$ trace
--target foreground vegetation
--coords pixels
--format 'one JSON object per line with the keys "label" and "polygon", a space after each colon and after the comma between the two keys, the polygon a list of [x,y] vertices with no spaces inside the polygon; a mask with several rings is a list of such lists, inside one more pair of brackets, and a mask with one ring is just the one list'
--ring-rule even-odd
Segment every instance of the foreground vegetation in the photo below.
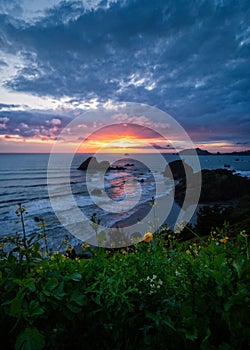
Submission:
{"label": "foreground vegetation", "polygon": [[[115,251],[100,248],[93,250],[85,243],[83,248],[91,251],[92,259],[69,258],[70,254],[57,252],[50,252],[45,243],[42,249],[37,239],[42,238],[46,244],[46,235],[41,222],[41,237],[27,238],[24,230],[21,235],[2,240],[0,254],[0,342],[2,349],[104,349],[216,349],[224,350],[249,348],[250,344],[250,298],[250,277],[249,238],[244,230],[234,237],[230,236],[230,228],[225,225],[212,231],[208,237],[181,242],[178,234],[171,234],[166,228],[152,240],[150,234],[146,234],[146,239],[132,247]],[[23,209],[21,205],[17,213],[23,222]]]}

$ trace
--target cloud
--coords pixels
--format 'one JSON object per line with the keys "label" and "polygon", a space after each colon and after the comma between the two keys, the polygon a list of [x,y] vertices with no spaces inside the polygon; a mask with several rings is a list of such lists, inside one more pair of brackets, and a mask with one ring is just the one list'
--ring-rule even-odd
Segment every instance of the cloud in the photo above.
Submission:
{"label": "cloud", "polygon": [[68,123],[69,119],[64,116],[62,116],[55,118],[53,114],[37,112],[25,112],[15,111],[13,112],[5,112],[6,117],[0,117],[0,134],[8,136],[15,135],[26,138],[37,137],[35,138],[41,139],[44,137],[51,139],[55,139],[57,135],[61,132],[62,128]]}
{"label": "cloud", "polygon": [[168,129],[169,127],[169,123],[165,122],[155,122],[150,118],[143,115],[137,116],[130,115],[124,114],[117,114],[119,115],[114,115],[110,118],[116,122],[121,123],[129,123],[141,125],[145,126],[147,128],[158,129]]}
{"label": "cloud", "polygon": [[[249,114],[250,106],[249,93],[250,81],[245,73],[249,70],[250,46],[250,31],[249,27],[250,7],[248,0],[208,1],[164,0],[84,1],[53,1],[35,2],[28,0],[10,2],[6,0],[0,3],[0,41],[2,48],[0,63],[0,80],[7,99],[1,101],[4,105],[22,104],[10,102],[8,92],[25,94],[27,105],[31,97],[36,97],[32,104],[38,103],[38,98],[43,99],[43,106],[49,105],[49,109],[62,107],[84,110],[91,107],[95,108],[103,103],[121,101],[141,102],[158,107],[171,114],[197,140],[206,139],[230,139],[235,142],[250,132]],[[50,126],[41,124],[40,132],[44,133]],[[35,134],[37,127],[32,128],[32,116],[29,124]]]}
{"label": "cloud", "polygon": [[0,129],[6,129],[7,127],[7,125],[6,125],[9,120],[9,118],[5,117],[0,117]]}
{"label": "cloud", "polygon": [[60,126],[61,124],[61,120],[57,118],[53,118],[50,120],[46,120],[46,123],[53,126]]}
{"label": "cloud", "polygon": [[165,146],[159,145],[154,143],[150,144],[155,148],[157,149],[164,150],[175,150],[175,147],[173,147],[170,145],[169,144]]}

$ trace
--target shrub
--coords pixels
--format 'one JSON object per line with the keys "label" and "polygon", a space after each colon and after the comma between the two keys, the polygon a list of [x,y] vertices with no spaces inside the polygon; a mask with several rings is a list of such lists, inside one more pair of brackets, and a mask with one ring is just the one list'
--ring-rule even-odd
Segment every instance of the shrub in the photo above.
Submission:
{"label": "shrub", "polygon": [[[153,241],[139,243],[132,249],[126,248],[113,252],[100,248],[92,251],[92,258],[87,260],[77,258],[72,259],[58,252],[48,253],[42,251],[38,242],[31,244],[21,236],[4,240],[1,244],[0,275],[0,342],[4,349],[71,349],[75,347],[79,349],[190,349],[247,349],[250,345],[249,296],[250,274],[249,244],[247,235],[242,231],[235,240],[230,238],[226,227],[213,232],[206,241],[194,240],[178,243],[176,238],[174,244],[167,243],[161,236],[155,236]],[[11,240],[11,248],[6,249],[6,244]]]}

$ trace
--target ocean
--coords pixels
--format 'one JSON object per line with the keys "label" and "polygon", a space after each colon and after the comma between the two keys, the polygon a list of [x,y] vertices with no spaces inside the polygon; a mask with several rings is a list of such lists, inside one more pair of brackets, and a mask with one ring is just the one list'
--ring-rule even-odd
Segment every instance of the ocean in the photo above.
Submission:
{"label": "ocean", "polygon": [[[93,173],[88,182],[92,183],[90,190],[86,184],[85,171],[77,170],[78,166],[90,155],[84,154],[76,154],[73,158],[70,170],[70,183],[72,194],[77,205],[87,218],[91,218],[94,213],[100,219],[102,224],[107,227],[114,227],[121,221],[125,222],[135,215],[138,210],[159,196],[161,185],[170,192],[174,184],[161,174],[162,166],[157,167],[157,162],[154,155],[145,155],[149,164],[154,164],[156,171],[153,175],[149,168],[141,162],[134,160],[132,156],[126,155],[114,165],[124,167],[124,170],[112,170],[108,172],[103,180],[99,178],[98,173]],[[58,219],[50,202],[47,184],[47,168],[50,154],[0,154],[0,236],[8,236],[21,231],[21,226],[15,213],[19,202],[27,209],[25,223],[27,234],[31,235],[40,232],[37,219],[40,218],[46,222],[46,230],[50,243],[54,249],[60,249],[63,239],[67,236],[70,244],[75,245],[81,243],[79,239],[71,235]],[[235,171],[241,175],[250,177],[250,156],[228,156],[216,155],[214,156],[199,156],[201,169],[207,169],[226,168]],[[67,184],[67,178],[63,163],[53,168],[53,176],[54,182],[53,194],[61,205],[61,216],[70,218],[72,208],[67,205],[67,193],[63,191]],[[103,185],[107,196],[105,209],[100,208],[96,203],[95,198],[98,198],[98,190],[103,190]],[[179,158],[173,154],[165,154],[164,157],[168,163]],[[124,207],[123,211],[116,210],[118,206],[125,198],[128,202],[128,207]],[[171,226],[174,220],[171,214],[167,223]],[[140,199],[135,192],[135,185],[139,187]],[[112,160],[112,155],[108,155],[107,159]],[[89,191],[97,190],[90,195]],[[109,197],[113,201],[108,201]],[[179,205],[175,204],[176,209]]]}

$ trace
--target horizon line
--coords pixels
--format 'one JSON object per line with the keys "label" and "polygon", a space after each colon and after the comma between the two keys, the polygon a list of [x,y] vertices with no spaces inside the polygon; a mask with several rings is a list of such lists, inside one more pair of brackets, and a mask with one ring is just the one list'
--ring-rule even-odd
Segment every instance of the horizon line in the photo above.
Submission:
{"label": "horizon line", "polygon": [[[172,155],[177,155],[182,152],[184,151],[191,150],[197,151],[197,149],[201,150],[199,151],[207,152],[212,155],[223,155],[235,153],[243,153],[250,152],[250,149],[249,149],[242,151],[235,150],[227,152],[219,151],[210,152],[205,149],[198,148],[197,147],[195,148],[189,149],[185,149],[178,151],[167,151],[169,152],[162,150],[163,149],[153,152],[129,152],[131,153],[125,152],[100,152],[100,154],[122,154],[128,156],[134,154],[155,154],[160,153]],[[0,155],[6,155],[17,154],[15,155],[22,154],[41,154],[48,155],[53,153],[51,152],[0,152]],[[76,155],[79,154],[91,154],[95,155],[97,153],[93,152],[77,152]],[[58,152],[55,154],[73,154],[70,152]],[[197,153],[197,155],[203,155]]]}

